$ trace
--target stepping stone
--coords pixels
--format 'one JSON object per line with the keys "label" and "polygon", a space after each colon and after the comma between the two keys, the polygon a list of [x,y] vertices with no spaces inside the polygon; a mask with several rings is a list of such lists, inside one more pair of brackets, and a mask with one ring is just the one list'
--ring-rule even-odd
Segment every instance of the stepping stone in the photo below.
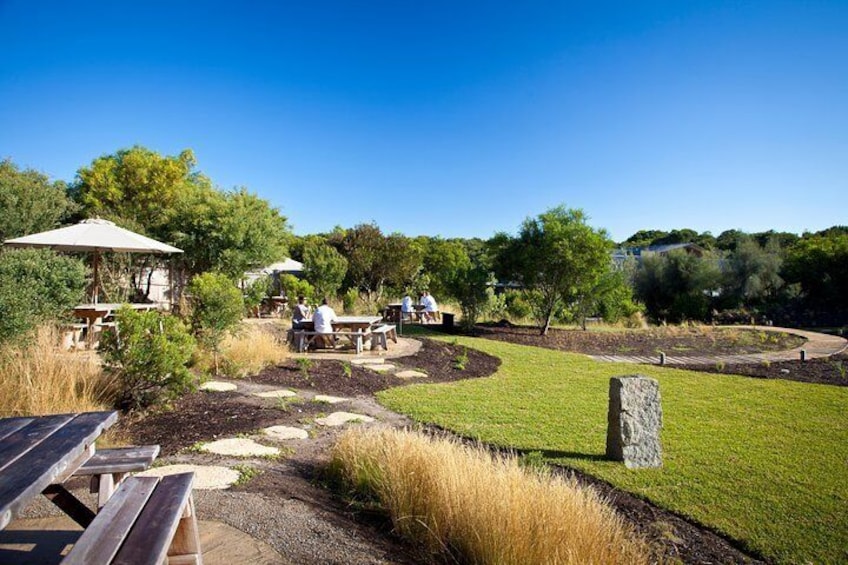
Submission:
{"label": "stepping stone", "polygon": [[295,392],[288,390],[282,389],[275,390],[260,392],[252,393],[256,396],[264,398],[289,398],[297,396]]}
{"label": "stepping stone", "polygon": [[429,376],[425,373],[420,371],[412,370],[405,370],[396,373],[396,376],[402,378],[406,379],[411,378],[425,378]]}
{"label": "stepping stone", "polygon": [[307,431],[303,429],[294,427],[280,425],[278,426],[273,426],[263,429],[263,432],[270,437],[277,440],[304,439],[308,439],[309,435]]}
{"label": "stepping stone", "polygon": [[324,418],[316,418],[315,422],[321,425],[333,427],[340,426],[350,422],[361,422],[366,423],[375,421],[374,419],[368,416],[353,413],[343,412],[335,412]]}
{"label": "stepping stone", "polygon": [[372,364],[364,365],[364,368],[366,368],[379,373],[384,373],[389,372],[395,369],[395,365],[387,363],[382,364]]}
{"label": "stepping stone", "polygon": [[237,390],[237,385],[233,383],[226,382],[220,381],[208,381],[200,385],[200,390],[215,392],[222,392],[233,391]]}
{"label": "stepping stone", "polygon": [[201,444],[200,449],[207,452],[222,455],[247,457],[256,456],[272,456],[279,455],[280,451],[278,448],[265,446],[258,443],[253,440],[244,438],[229,438]]}
{"label": "stepping stone", "polygon": [[335,404],[349,401],[350,399],[346,398],[338,397],[327,395],[316,395],[313,400],[317,402],[322,402],[331,404]]}
{"label": "stepping stone", "polygon": [[382,358],[357,358],[350,361],[351,365],[364,365],[375,364],[375,365],[384,363],[386,361]]}
{"label": "stepping stone", "polygon": [[193,489],[206,490],[216,490],[228,488],[238,480],[240,476],[239,472],[223,466],[205,466],[182,464],[176,464],[159,467],[155,467],[136,474],[136,476],[149,476],[160,477],[175,474],[189,472],[195,472],[195,479],[193,485]]}

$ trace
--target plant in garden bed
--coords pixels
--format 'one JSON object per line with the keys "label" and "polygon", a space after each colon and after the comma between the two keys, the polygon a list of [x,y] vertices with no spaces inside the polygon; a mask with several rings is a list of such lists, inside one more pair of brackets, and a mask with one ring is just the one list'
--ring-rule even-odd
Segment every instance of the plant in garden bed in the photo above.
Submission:
{"label": "plant in garden bed", "polygon": [[116,313],[116,331],[105,332],[100,344],[105,368],[117,377],[119,406],[130,408],[140,408],[172,399],[195,388],[196,383],[187,366],[195,347],[195,341],[177,317],[155,311],[145,312],[136,311],[128,307],[123,307]]}
{"label": "plant in garden bed", "polygon": [[190,320],[193,333],[204,347],[213,352],[215,364],[215,374],[218,375],[218,360],[221,342],[227,333],[234,329],[242,317],[243,300],[240,292],[229,278],[222,274],[209,272],[196,276],[188,286],[188,291],[192,297]]}
{"label": "plant in garden bed", "polygon": [[331,474],[362,495],[375,499],[390,515],[396,532],[421,545],[431,555],[440,554],[456,562],[512,564],[537,563],[648,563],[652,559],[647,544],[636,538],[611,509],[602,503],[594,490],[577,486],[574,482],[550,475],[541,469],[527,473],[514,458],[492,455],[483,447],[469,448],[449,439],[431,438],[411,432],[386,429],[348,430],[333,449]]}

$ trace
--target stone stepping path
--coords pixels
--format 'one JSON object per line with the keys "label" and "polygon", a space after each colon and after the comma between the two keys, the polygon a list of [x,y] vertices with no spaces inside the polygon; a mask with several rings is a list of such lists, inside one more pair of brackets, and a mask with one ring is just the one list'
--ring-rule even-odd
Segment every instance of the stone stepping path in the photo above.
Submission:
{"label": "stone stepping path", "polygon": [[275,390],[260,392],[256,392],[252,394],[257,397],[266,398],[289,398],[296,397],[298,394],[290,390],[284,389],[278,389],[280,390]]}
{"label": "stone stepping path", "polygon": [[396,366],[392,364],[388,363],[381,364],[369,364],[363,365],[363,367],[378,373],[387,373],[395,370]]}
{"label": "stone stepping path", "polygon": [[313,399],[316,402],[321,402],[331,404],[336,404],[350,401],[350,399],[346,398],[320,394],[314,396]]}
{"label": "stone stepping path", "polygon": [[385,360],[382,358],[357,358],[349,360],[352,365],[377,365],[385,363]]}
{"label": "stone stepping path", "polygon": [[200,385],[200,390],[211,392],[226,392],[233,391],[237,390],[237,385],[233,383],[226,382],[220,381],[208,381]]}
{"label": "stone stepping path", "polygon": [[227,489],[240,479],[240,472],[223,466],[189,465],[191,464],[175,464],[159,467],[154,467],[143,472],[137,473],[137,476],[149,476],[160,477],[175,474],[189,472],[195,472],[195,479],[193,485],[193,489],[204,490],[216,490]]}
{"label": "stone stepping path", "polygon": [[337,427],[352,422],[356,422],[369,423],[374,421],[374,418],[364,415],[346,412],[335,412],[323,418],[316,418],[315,422],[321,425],[331,427]]}
{"label": "stone stepping path", "polygon": [[280,425],[278,426],[273,426],[263,429],[264,434],[275,440],[309,439],[309,435],[307,431],[303,429],[289,426]]}
{"label": "stone stepping path", "polygon": [[206,452],[222,455],[242,457],[263,456],[276,456],[280,454],[280,449],[273,447],[265,446],[247,438],[229,438],[200,444],[199,449]]}

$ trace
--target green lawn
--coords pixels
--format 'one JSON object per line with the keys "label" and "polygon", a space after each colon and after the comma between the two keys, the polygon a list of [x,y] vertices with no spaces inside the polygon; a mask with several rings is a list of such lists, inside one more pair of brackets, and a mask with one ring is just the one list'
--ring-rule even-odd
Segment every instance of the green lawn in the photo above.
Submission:
{"label": "green lawn", "polygon": [[[489,443],[544,452],[547,458],[582,470],[724,532],[770,559],[787,563],[834,563],[848,560],[848,388],[690,372],[665,368],[593,362],[584,356],[472,338],[458,338],[458,342],[502,358],[503,364],[493,377],[451,383],[402,387],[381,392],[378,398],[389,408]],[[623,465],[604,461],[608,378],[637,372],[659,380],[664,414],[663,445],[665,466],[660,470],[627,470]]]}

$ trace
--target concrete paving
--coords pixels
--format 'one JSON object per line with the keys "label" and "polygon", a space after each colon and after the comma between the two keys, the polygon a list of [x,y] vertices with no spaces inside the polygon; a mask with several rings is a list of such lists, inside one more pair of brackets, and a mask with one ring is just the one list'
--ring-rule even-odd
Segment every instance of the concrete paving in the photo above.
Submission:
{"label": "concrete paving", "polygon": [[189,472],[195,472],[195,479],[193,485],[193,490],[213,490],[226,489],[233,485],[239,479],[240,475],[238,471],[223,466],[219,466],[184,464],[175,464],[158,467],[154,467],[143,472],[137,473],[137,476],[156,476],[160,477],[168,475]]}
{"label": "concrete paving", "polygon": [[263,445],[251,439],[245,438],[227,438],[206,443],[200,444],[199,449],[202,451],[219,455],[242,457],[251,457],[276,456],[280,454],[280,449]]}

